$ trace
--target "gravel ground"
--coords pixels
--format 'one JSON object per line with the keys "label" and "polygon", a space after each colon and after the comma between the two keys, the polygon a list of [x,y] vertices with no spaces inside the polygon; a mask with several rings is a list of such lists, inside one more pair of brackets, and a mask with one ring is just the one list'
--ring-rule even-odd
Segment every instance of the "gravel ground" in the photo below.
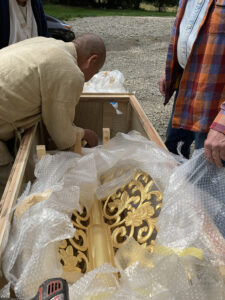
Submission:
{"label": "gravel ground", "polygon": [[158,90],[158,81],[164,72],[167,49],[174,18],[144,17],[128,17],[118,16],[116,17],[97,17],[79,18],[70,22],[76,35],[87,33],[96,33],[103,39],[106,45],[107,53],[107,58],[103,70],[118,70],[123,73],[125,80],[125,86],[129,92],[135,92],[137,98],[140,102],[147,116],[162,138],[164,140],[172,102],[164,108],[163,99]]}

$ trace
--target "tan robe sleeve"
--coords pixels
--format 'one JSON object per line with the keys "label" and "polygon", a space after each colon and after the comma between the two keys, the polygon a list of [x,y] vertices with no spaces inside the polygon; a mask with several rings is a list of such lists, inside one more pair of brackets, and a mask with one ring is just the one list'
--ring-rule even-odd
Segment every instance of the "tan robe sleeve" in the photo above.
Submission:
{"label": "tan robe sleeve", "polygon": [[42,113],[41,111],[43,121],[49,134],[58,148],[62,150],[70,147],[75,144],[77,128],[73,123],[75,116],[75,107],[79,100],[82,90],[83,90],[84,78],[83,74],[74,62],[69,59],[62,59],[62,56],[59,61],[53,65],[50,62],[49,65],[43,67],[40,78],[42,106],[41,104]]}

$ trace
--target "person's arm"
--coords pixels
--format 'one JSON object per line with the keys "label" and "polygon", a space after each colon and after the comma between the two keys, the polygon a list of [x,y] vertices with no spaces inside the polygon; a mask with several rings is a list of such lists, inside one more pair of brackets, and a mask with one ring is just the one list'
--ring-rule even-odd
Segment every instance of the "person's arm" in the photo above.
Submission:
{"label": "person's arm", "polygon": [[[51,99],[48,104],[42,105],[42,118],[48,132],[58,149],[62,150],[67,149],[71,147],[75,144],[76,140],[76,136],[78,128],[73,123],[75,115],[75,102],[67,102],[63,100],[57,100]],[[84,134],[83,129],[79,128],[82,132],[82,138]]]}
{"label": "person's arm", "polygon": [[[42,118],[48,132],[58,149],[63,150],[72,147],[76,140],[77,127],[73,124],[75,115],[75,108],[79,100],[83,88],[84,80],[83,74],[69,55],[60,50],[55,47],[48,49],[48,53],[46,53],[47,58],[43,59],[43,62],[39,65],[40,83],[41,109]],[[82,136],[85,134],[82,128]],[[53,52],[50,55],[49,52]]]}
{"label": "person's arm", "polygon": [[223,167],[222,162],[221,160],[225,160],[225,102],[221,104],[221,109],[219,113],[212,124],[206,140],[205,139],[204,148],[205,154],[207,159],[212,163],[216,164],[216,166],[220,168]]}
{"label": "person's arm", "polygon": [[159,90],[162,96],[165,96],[165,85],[166,75],[164,74],[160,79],[158,82]]}

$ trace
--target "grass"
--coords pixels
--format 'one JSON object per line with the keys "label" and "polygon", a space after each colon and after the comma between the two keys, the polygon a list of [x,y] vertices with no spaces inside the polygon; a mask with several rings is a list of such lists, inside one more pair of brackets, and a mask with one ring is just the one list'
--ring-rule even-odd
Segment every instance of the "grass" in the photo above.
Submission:
{"label": "grass", "polygon": [[80,17],[80,18],[85,17],[107,16],[162,16],[175,16],[176,13],[172,11],[165,12],[151,11],[146,10],[142,9],[138,10],[133,10],[129,9],[125,10],[119,9],[115,10],[111,9],[97,9],[89,8],[75,7],[59,5],[51,4],[44,4],[44,7],[45,13],[60,19],[64,20],[68,20]]}

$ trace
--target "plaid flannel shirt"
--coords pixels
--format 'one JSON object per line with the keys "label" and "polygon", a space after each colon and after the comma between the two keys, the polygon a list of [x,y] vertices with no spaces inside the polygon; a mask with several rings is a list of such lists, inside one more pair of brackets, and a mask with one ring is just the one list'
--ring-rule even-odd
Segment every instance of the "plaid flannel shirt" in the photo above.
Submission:
{"label": "plaid flannel shirt", "polygon": [[177,57],[177,44],[179,33],[179,26],[188,0],[180,0],[178,12],[173,28],[168,50],[166,68],[166,89],[165,104],[168,102],[177,87],[179,82],[179,88],[173,120],[173,127],[182,128],[193,131],[207,132],[211,128],[212,128],[225,134],[225,0],[210,0],[204,17],[198,31],[197,37],[195,41],[188,59],[186,66],[184,70],[180,67]]}

